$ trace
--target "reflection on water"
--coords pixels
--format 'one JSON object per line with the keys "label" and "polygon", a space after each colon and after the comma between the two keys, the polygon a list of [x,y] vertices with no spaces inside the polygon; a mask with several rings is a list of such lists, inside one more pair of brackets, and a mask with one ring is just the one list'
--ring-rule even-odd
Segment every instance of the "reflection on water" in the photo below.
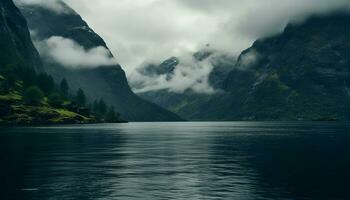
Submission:
{"label": "reflection on water", "polygon": [[350,124],[342,123],[313,123],[139,123],[108,125],[97,125],[27,128],[0,128],[0,199],[52,199],[56,200],[67,199],[151,199],[237,199],[242,200],[267,199],[350,199],[348,184],[350,177]]}

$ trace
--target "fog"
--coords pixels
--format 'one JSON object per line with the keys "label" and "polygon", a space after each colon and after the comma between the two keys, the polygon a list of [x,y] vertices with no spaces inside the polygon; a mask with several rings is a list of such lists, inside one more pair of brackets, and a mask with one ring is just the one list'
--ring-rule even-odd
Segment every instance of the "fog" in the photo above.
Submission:
{"label": "fog", "polygon": [[86,50],[81,46],[74,41],[70,39],[57,36],[54,36],[46,40],[35,43],[42,57],[48,58],[65,67],[70,68],[76,69],[87,68],[93,68],[101,66],[109,66],[118,64],[116,60],[111,56],[109,50],[101,46]]}
{"label": "fog", "polygon": [[91,2],[91,0],[64,0],[84,17],[97,33],[103,36],[112,51],[129,75],[134,69],[146,61],[160,62],[172,56],[179,56],[188,51],[196,52],[208,44],[214,49],[236,55],[246,48],[250,46],[255,39],[277,33],[283,29],[289,21],[296,22],[302,21],[306,17],[312,14],[319,14],[331,12],[338,9],[350,9],[350,0],[250,0],[131,0],[104,0]]}
{"label": "fog", "polygon": [[[126,72],[131,83],[140,83],[145,87],[134,89],[139,92],[154,90],[167,89],[171,91],[180,92],[190,89],[199,92],[209,93],[213,92],[207,80],[212,68],[209,61],[197,63],[189,58],[194,53],[208,47],[213,51],[237,57],[241,51],[247,48],[258,38],[269,36],[281,32],[288,23],[300,23],[309,16],[315,14],[326,14],[338,10],[350,10],[350,0],[344,0],[218,0],[102,0],[98,1],[84,0],[63,0],[79,13],[98,34],[102,36],[120,64]],[[63,65],[77,68],[86,67],[94,67],[98,64],[107,65],[117,62],[110,58],[106,49],[99,47],[86,51],[73,41],[62,38],[53,38],[44,42],[50,57]],[[173,79],[167,80],[164,76],[154,77],[145,77],[136,70],[148,63],[158,64],[173,56],[178,57],[181,63],[176,70]],[[59,14],[65,12],[58,0],[16,0],[20,3],[41,5]],[[253,54],[243,56],[240,67],[247,67],[256,61],[257,55]],[[66,53],[64,49],[69,49]]]}

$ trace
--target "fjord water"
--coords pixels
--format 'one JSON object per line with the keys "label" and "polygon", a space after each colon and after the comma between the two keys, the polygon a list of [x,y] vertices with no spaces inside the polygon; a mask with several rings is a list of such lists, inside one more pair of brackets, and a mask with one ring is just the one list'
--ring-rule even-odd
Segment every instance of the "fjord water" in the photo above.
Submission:
{"label": "fjord water", "polygon": [[236,199],[240,200],[267,199],[350,199],[349,185],[350,175],[350,124],[325,122],[275,123],[253,122],[189,123],[146,123],[83,125],[50,127],[14,128],[0,128],[0,199],[58,199],[102,199],[148,199],[152,200],[165,199]]}

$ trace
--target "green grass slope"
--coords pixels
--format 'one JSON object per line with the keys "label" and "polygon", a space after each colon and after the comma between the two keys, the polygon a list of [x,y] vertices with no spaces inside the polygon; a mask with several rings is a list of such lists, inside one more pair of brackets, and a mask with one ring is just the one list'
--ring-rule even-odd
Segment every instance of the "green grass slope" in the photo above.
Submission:
{"label": "green grass slope", "polygon": [[96,118],[89,114],[78,113],[76,110],[71,109],[73,104],[71,101],[65,101],[63,106],[61,108],[57,108],[50,106],[49,102],[47,97],[44,97],[40,104],[36,105],[29,105],[24,102],[23,93],[24,90],[22,82],[18,81],[14,87],[9,89],[8,91],[4,91],[4,86],[7,80],[7,79],[0,75],[0,125],[35,125],[58,124],[74,124],[93,123],[98,122]]}

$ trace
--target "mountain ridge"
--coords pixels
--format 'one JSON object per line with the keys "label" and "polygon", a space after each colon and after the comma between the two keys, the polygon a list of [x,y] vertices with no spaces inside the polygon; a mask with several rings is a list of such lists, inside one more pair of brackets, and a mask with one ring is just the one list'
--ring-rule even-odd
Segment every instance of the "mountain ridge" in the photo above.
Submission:
{"label": "mountain ridge", "polygon": [[41,59],[31,40],[29,30],[25,19],[19,10],[11,0],[2,0],[0,3],[0,125],[32,125],[55,124],[78,123],[94,123],[100,121],[90,114],[87,109],[82,105],[78,105],[62,93],[55,84],[51,76],[45,75]]}
{"label": "mountain ridge", "polygon": [[173,98],[173,94],[162,91],[142,94],[147,99],[158,103],[187,119],[203,121],[262,120],[341,120],[350,119],[349,113],[350,109],[349,97],[350,68],[350,27],[350,14],[346,12],[336,12],[328,15],[313,15],[303,22],[295,24],[288,24],[282,33],[266,38],[257,39],[252,46],[241,53],[236,62],[231,64],[232,68],[229,73],[219,75],[222,79],[218,86],[223,92],[208,96],[180,94],[184,100],[179,106],[168,100]]}
{"label": "mountain ridge", "polygon": [[[75,89],[83,88],[91,102],[100,98],[104,99],[110,104],[114,106],[118,112],[120,112],[123,118],[129,121],[178,121],[182,119],[176,115],[152,103],[146,101],[140,98],[131,91],[125,73],[119,64],[115,64],[110,66],[97,66],[87,69],[72,69],[54,61],[49,59],[44,59],[45,64],[51,67],[45,70],[57,80],[64,78],[68,80]],[[82,46],[86,50],[98,47],[103,47],[108,50],[109,57],[114,59],[113,54],[109,51],[107,46],[103,39],[95,33],[81,17],[66,4],[61,1],[57,1],[69,9],[69,12],[60,13],[56,13],[40,6],[36,6],[20,5],[20,9],[26,18],[30,29],[35,32],[33,36],[34,40],[44,41],[53,36],[58,36],[69,39]]]}

